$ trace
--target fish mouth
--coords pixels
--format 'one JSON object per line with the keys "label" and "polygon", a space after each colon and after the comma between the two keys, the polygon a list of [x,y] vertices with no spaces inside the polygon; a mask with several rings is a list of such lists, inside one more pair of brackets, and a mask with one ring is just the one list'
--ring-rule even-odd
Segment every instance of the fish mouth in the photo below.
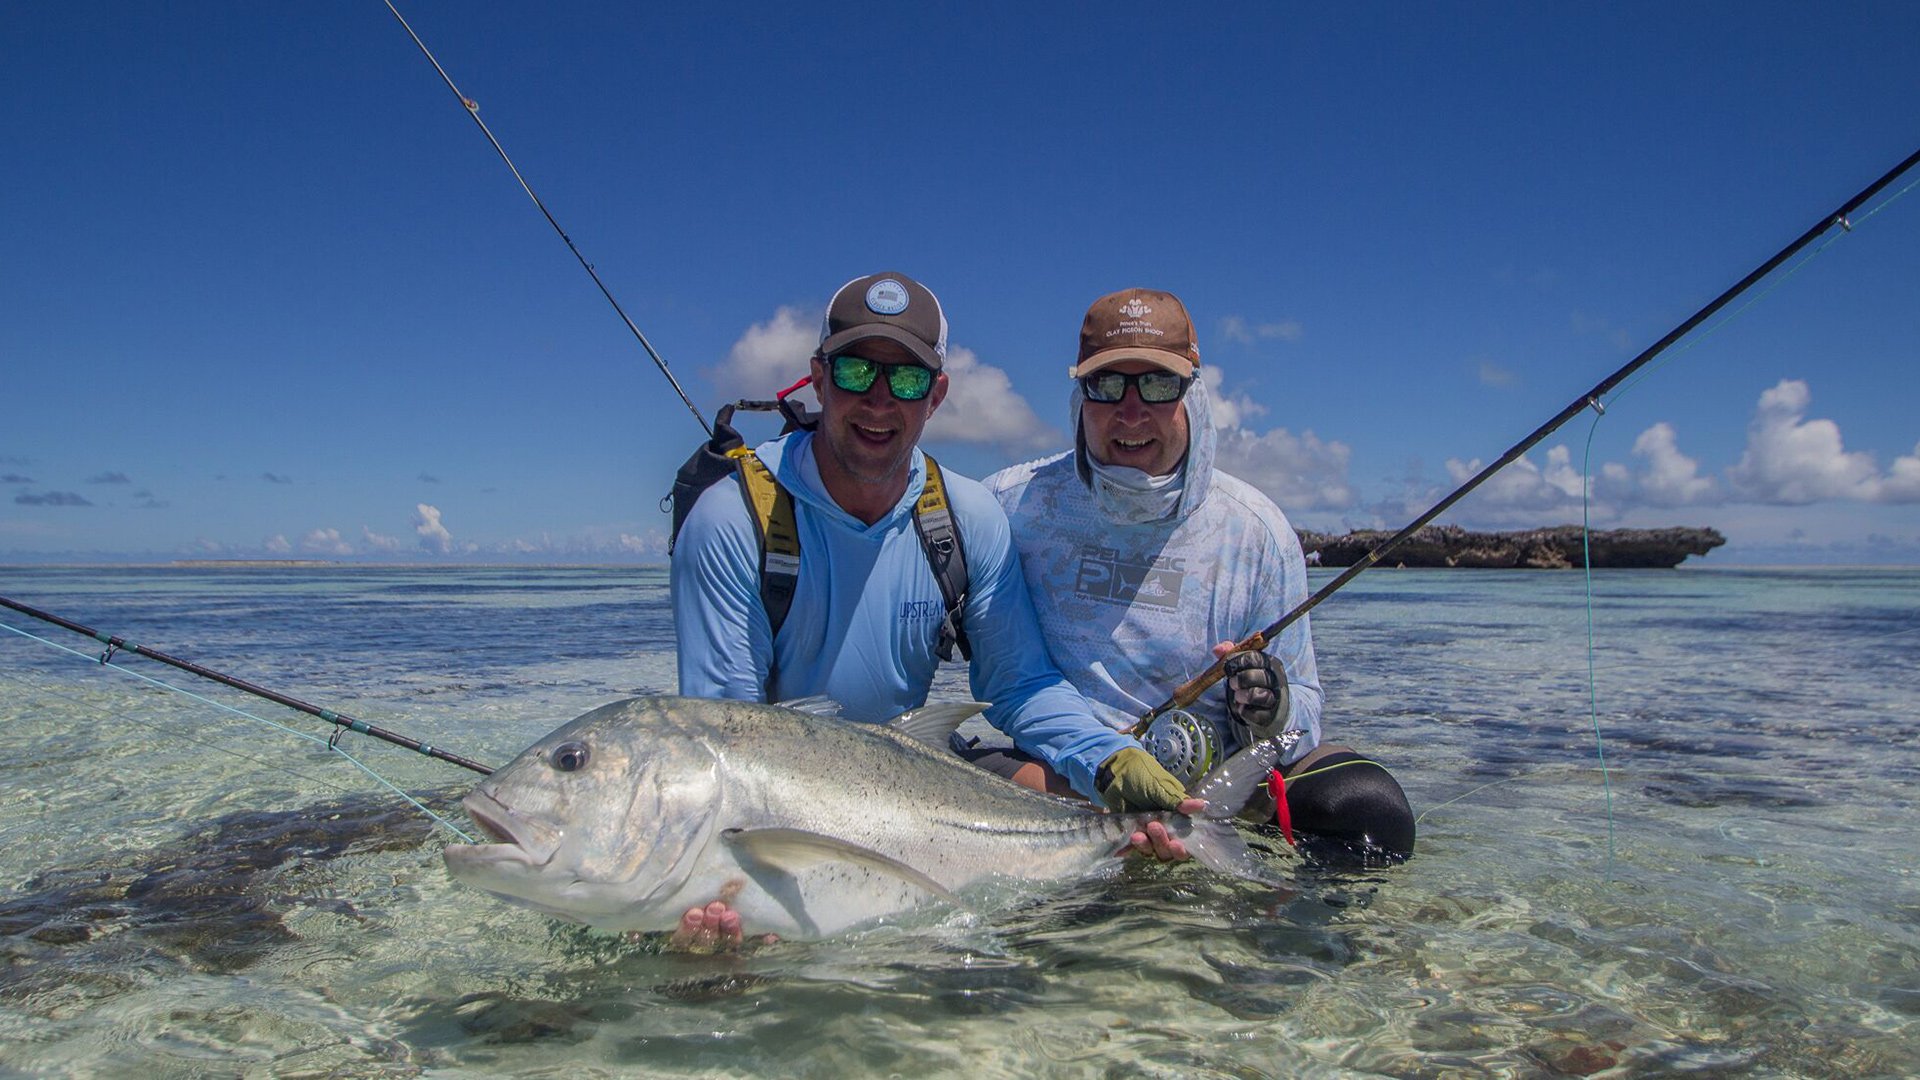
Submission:
{"label": "fish mouth", "polygon": [[565,836],[563,831],[530,815],[517,811],[484,792],[476,790],[464,799],[462,805],[475,824],[496,843],[475,845],[452,845],[468,849],[470,855],[483,857],[490,861],[507,861],[523,863],[530,867],[541,867],[551,862]]}

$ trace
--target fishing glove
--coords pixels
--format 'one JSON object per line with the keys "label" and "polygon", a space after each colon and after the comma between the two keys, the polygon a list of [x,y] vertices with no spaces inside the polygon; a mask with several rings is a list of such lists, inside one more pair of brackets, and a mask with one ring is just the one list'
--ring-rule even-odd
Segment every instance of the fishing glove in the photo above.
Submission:
{"label": "fishing glove", "polygon": [[1227,712],[1240,748],[1277,734],[1286,727],[1289,717],[1289,690],[1284,671],[1268,653],[1256,650],[1246,650],[1229,655],[1224,665]]}
{"label": "fishing glove", "polygon": [[1145,748],[1128,747],[1117,752],[1103,763],[1096,775],[1096,783],[1108,808],[1117,812],[1163,810],[1175,810],[1188,795],[1184,787]]}

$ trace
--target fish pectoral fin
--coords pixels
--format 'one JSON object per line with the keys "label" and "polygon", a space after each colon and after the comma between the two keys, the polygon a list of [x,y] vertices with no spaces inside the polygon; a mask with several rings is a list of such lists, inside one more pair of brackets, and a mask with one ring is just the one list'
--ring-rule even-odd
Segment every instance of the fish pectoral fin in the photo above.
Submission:
{"label": "fish pectoral fin", "polygon": [[980,702],[946,702],[922,706],[899,715],[886,724],[889,729],[945,752],[950,735],[970,717],[988,708],[988,704]]}
{"label": "fish pectoral fin", "polygon": [[723,829],[722,838],[755,859],[791,874],[820,862],[844,862],[906,881],[949,903],[959,904],[957,898],[946,888],[924,873],[881,852],[819,833],[789,828]]}

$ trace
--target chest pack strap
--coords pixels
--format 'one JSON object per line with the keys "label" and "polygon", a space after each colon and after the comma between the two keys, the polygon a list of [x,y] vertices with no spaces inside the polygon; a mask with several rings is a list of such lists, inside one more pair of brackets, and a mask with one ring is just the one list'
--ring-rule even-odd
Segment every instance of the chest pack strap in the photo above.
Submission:
{"label": "chest pack strap", "polygon": [[922,495],[915,505],[914,522],[930,567],[941,591],[945,608],[936,651],[941,660],[953,660],[956,650],[962,659],[971,659],[971,649],[964,630],[964,609],[970,582],[958,531],[955,527],[940,468],[932,457],[923,455],[928,469]]}
{"label": "chest pack strap", "polygon": [[[801,548],[792,497],[751,450],[743,447],[727,452],[735,460],[739,481],[760,538],[760,592],[773,634],[777,636],[791,607],[798,581]],[[932,458],[926,456],[927,474],[923,492],[914,509],[915,526],[931,570],[942,593],[945,608],[936,649],[940,659],[970,658],[971,652],[964,630],[964,609],[970,582],[959,532],[955,526],[941,471]]]}
{"label": "chest pack strap", "polygon": [[758,532],[760,553],[760,593],[774,636],[778,634],[791,606],[798,580],[800,548],[797,521],[790,494],[751,450],[744,447],[728,451],[736,463],[744,496]]}

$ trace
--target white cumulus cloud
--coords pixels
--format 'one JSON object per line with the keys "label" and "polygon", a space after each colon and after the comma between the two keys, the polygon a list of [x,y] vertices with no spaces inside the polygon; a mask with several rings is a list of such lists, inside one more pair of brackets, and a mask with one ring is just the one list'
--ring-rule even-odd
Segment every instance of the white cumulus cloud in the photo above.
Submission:
{"label": "white cumulus cloud", "polygon": [[1205,386],[1217,435],[1215,467],[1249,483],[1267,495],[1288,515],[1350,507],[1357,496],[1348,479],[1352,449],[1341,442],[1323,440],[1310,430],[1297,434],[1280,427],[1260,434],[1243,425],[1270,410],[1244,393],[1224,391],[1222,369],[1202,364],[1198,376]]}
{"label": "white cumulus cloud", "polygon": [[438,554],[446,554],[453,550],[453,541],[450,533],[441,521],[441,511],[432,505],[421,503],[416,505],[413,525],[422,549]]}
{"label": "white cumulus cloud", "polygon": [[1229,395],[1222,389],[1223,373],[1218,367],[1202,365],[1198,376],[1207,388],[1215,428],[1224,431],[1241,428],[1248,419],[1268,413],[1268,408],[1240,391]]}
{"label": "white cumulus cloud", "polygon": [[351,544],[343,540],[338,530],[330,528],[325,529],[315,528],[303,537],[299,545],[301,551],[305,553],[344,556],[353,554],[354,550]]}
{"label": "white cumulus cloud", "polygon": [[[1554,515],[1579,506],[1584,486],[1580,472],[1572,467],[1570,451],[1561,444],[1547,450],[1545,465],[1538,464],[1524,454],[1482,482],[1470,497],[1476,510],[1496,512],[1507,523],[1528,513]],[[1451,458],[1446,461],[1446,468],[1455,485],[1463,484],[1484,467],[1478,458],[1463,462]]]}
{"label": "white cumulus cloud", "polygon": [[1796,505],[1834,499],[1873,501],[1881,494],[1881,480],[1871,454],[1845,451],[1838,425],[1828,419],[1804,419],[1812,397],[1806,382],[1798,380],[1783,380],[1763,393],[1748,429],[1748,445],[1739,462],[1727,471],[1730,482],[1745,498],[1762,503]]}
{"label": "white cumulus cloud", "polygon": [[[1672,425],[1662,421],[1642,432],[1633,445],[1633,453],[1647,460],[1647,470],[1637,478],[1636,488],[1640,500],[1655,506],[1675,507],[1714,502],[1718,500],[1718,486],[1712,478],[1699,476],[1697,461],[1678,450],[1676,433]],[[1610,480],[1617,466],[1605,466],[1602,475]]]}
{"label": "white cumulus cloud", "polygon": [[1055,429],[1041,421],[1025,398],[1014,390],[1004,370],[981,362],[972,350],[950,346],[944,369],[950,378],[946,399],[929,422],[925,437],[934,440],[979,443],[1019,451],[1045,449],[1061,445],[1066,439]]}
{"label": "white cumulus cloud", "polygon": [[820,315],[809,315],[797,307],[781,306],[770,320],[750,326],[732,346],[727,357],[715,370],[716,382],[729,389],[725,396],[730,400],[744,397],[767,398],[806,375],[809,369],[808,361],[820,339]]}
{"label": "white cumulus cloud", "polygon": [[657,530],[650,530],[643,535],[639,535],[623,532],[618,535],[616,543],[617,550],[625,554],[664,558],[667,554],[667,538],[664,532]]}
{"label": "white cumulus cloud", "polygon": [[1920,444],[1916,444],[1914,454],[1902,456],[1896,459],[1881,485],[1880,495],[1883,502],[1896,503],[1920,502]]}
{"label": "white cumulus cloud", "polygon": [[[1005,371],[981,361],[970,349],[950,346],[944,369],[950,381],[946,399],[930,421],[925,436],[929,440],[985,444],[1020,451],[1050,447],[1063,442],[1063,436],[1040,420],[1028,402],[1014,390]],[[731,348],[726,359],[713,370],[717,383],[729,389],[729,397],[769,397],[809,373],[808,361],[818,343],[821,315],[782,305],[768,321],[750,326]],[[810,388],[799,393],[810,408],[818,404]]]}
{"label": "white cumulus cloud", "polygon": [[1355,493],[1347,478],[1352,450],[1342,442],[1322,440],[1310,430],[1296,435],[1282,427],[1257,435],[1244,429],[1220,430],[1216,453],[1216,467],[1247,482],[1264,492],[1288,515],[1314,510],[1344,509],[1355,501]]}
{"label": "white cumulus cloud", "polygon": [[[1881,473],[1871,453],[1846,451],[1838,425],[1829,419],[1807,419],[1811,398],[1806,382],[1788,379],[1762,393],[1748,428],[1746,447],[1738,463],[1726,469],[1723,478],[1703,474],[1698,460],[1682,451],[1676,427],[1662,420],[1642,431],[1631,447],[1640,467],[1610,462],[1596,465],[1589,514],[1596,519],[1615,518],[1637,508],[1728,507],[1736,505],[1797,506],[1836,500],[1882,503],[1920,503],[1920,445]],[[1467,507],[1490,525],[1529,526],[1576,520],[1581,509],[1581,478],[1565,445],[1549,448],[1543,465],[1524,455],[1476,488]],[[1447,469],[1453,483],[1462,484],[1481,469],[1481,461],[1448,460]]]}

